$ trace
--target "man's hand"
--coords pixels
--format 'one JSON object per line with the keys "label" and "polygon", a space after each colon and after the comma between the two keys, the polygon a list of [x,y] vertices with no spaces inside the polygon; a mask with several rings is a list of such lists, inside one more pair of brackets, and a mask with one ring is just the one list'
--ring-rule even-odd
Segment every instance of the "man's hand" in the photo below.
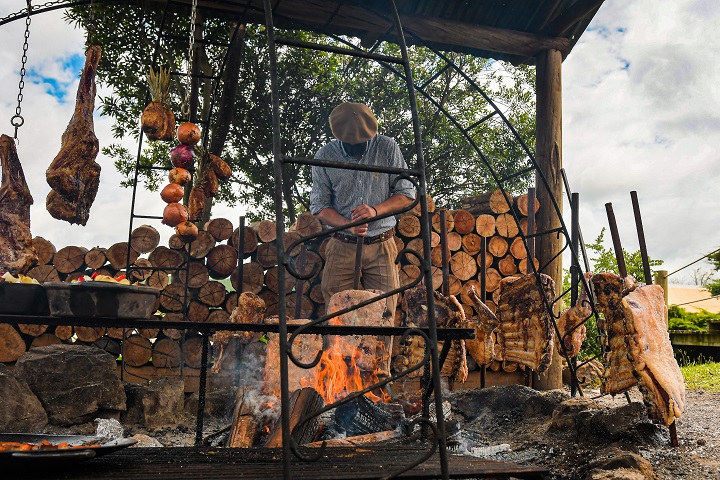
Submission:
{"label": "man's hand", "polygon": [[367,235],[368,228],[368,224],[364,224],[349,228],[348,227],[347,231],[358,237],[363,237]]}
{"label": "man's hand", "polygon": [[351,210],[351,220],[355,221],[363,219],[370,219],[377,216],[377,211],[373,207],[366,204],[363,204]]}
{"label": "man's hand", "polygon": [[[361,205],[351,210],[351,221],[355,221],[365,219],[369,219],[377,216],[376,211],[374,208],[366,204]],[[347,230],[359,237],[366,236],[368,228],[368,224],[363,224]]]}

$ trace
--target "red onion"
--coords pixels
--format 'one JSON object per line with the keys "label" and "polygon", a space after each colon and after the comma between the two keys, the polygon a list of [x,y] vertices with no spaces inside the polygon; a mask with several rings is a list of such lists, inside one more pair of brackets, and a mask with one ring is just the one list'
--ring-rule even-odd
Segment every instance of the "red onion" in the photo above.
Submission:
{"label": "red onion", "polygon": [[170,153],[171,162],[175,167],[187,169],[191,168],[193,164],[193,147],[189,145],[185,144],[180,144],[171,150]]}

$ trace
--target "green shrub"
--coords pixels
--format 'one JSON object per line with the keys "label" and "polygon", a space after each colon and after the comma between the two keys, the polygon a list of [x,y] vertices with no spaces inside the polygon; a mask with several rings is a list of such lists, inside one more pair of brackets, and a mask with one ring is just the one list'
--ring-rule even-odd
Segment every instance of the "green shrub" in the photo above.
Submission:
{"label": "green shrub", "polygon": [[669,330],[688,330],[707,331],[707,320],[717,319],[720,315],[703,310],[700,312],[689,312],[682,308],[672,304],[668,309],[669,325]]}

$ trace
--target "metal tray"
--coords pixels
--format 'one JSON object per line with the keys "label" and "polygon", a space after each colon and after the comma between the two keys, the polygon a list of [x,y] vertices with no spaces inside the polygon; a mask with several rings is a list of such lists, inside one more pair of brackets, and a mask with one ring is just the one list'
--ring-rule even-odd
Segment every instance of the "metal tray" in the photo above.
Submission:
{"label": "metal tray", "polygon": [[43,467],[50,465],[83,461],[109,454],[135,444],[137,440],[125,438],[110,440],[92,435],[57,435],[10,433],[0,433],[0,442],[23,442],[39,444],[43,439],[55,445],[66,441],[71,446],[90,444],[97,444],[81,448],[50,450],[18,451],[0,451],[0,467],[33,466]]}
{"label": "metal tray", "polygon": [[64,317],[91,317],[142,318],[149,318],[154,311],[160,291],[152,287],[144,286],[125,285],[116,283],[95,281],[74,283],[56,282],[48,282],[44,284],[49,303],[50,315]]}
{"label": "metal tray", "polygon": [[48,301],[44,287],[38,284],[31,284],[0,282],[0,314],[29,315],[47,315],[49,312],[48,305]]}

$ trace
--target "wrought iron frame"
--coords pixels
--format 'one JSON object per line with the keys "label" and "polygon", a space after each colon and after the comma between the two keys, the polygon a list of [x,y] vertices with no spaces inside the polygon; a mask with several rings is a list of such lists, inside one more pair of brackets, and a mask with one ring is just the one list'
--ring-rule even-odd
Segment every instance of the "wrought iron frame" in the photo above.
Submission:
{"label": "wrought iron frame", "polygon": [[[351,46],[347,49],[316,45],[276,38],[273,25],[273,3],[269,0],[264,0],[265,18],[270,56],[273,120],[273,167],[276,186],[275,193],[277,237],[282,240],[284,219],[282,207],[282,170],[288,165],[329,165],[322,160],[289,158],[282,155],[278,89],[278,73],[275,59],[276,44],[330,51],[377,61],[407,83],[417,155],[417,167],[407,169],[377,168],[367,169],[354,164],[331,163],[333,167],[397,174],[415,184],[418,194],[416,200],[409,207],[381,216],[385,217],[406,211],[421,203],[421,234],[424,241],[424,259],[418,256],[426,285],[432,283],[430,259],[430,225],[426,201],[425,168],[415,92],[419,92],[440,111],[459,129],[480,158],[498,187],[506,196],[509,192],[508,182],[520,176],[529,176],[534,173],[537,187],[547,191],[560,227],[548,231],[523,233],[518,215],[510,211],[520,231],[526,250],[532,252],[534,239],[544,235],[562,235],[565,244],[547,264],[536,267],[531,260],[529,264],[542,293],[540,272],[569,249],[572,259],[572,286],[553,299],[542,296],[547,310],[552,313],[553,327],[557,336],[562,336],[557,326],[559,302],[569,294],[573,306],[577,298],[578,285],[591,292],[583,276],[579,254],[582,249],[585,271],[589,268],[577,217],[578,198],[570,190],[563,171],[563,176],[573,215],[572,227],[569,231],[563,219],[561,206],[553,196],[546,176],[537,163],[531,151],[503,112],[475,82],[441,52],[433,50],[446,64],[419,85],[414,82],[404,39],[406,35],[413,37],[416,44],[423,45],[419,35],[403,29],[393,0],[387,0],[393,23],[400,34],[402,58],[394,58],[374,53],[374,49],[364,51],[336,36],[332,37]],[[331,318],[368,305],[370,300],[296,328],[287,324],[285,293],[282,289],[279,294],[280,322],[277,328],[281,343],[281,392],[283,445],[285,478],[291,478],[289,452],[293,452],[298,458],[309,460],[292,441],[288,415],[288,359],[300,367],[310,368],[318,363],[319,356],[309,365],[296,360],[292,352],[292,341],[298,334],[327,332],[333,328],[319,325]],[[440,359],[437,348],[438,334],[434,313],[434,298],[430,290],[427,298],[429,317],[428,331],[392,329],[394,335],[423,335],[428,349],[425,358],[415,366],[363,391],[350,396],[344,401],[349,401],[370,390],[386,384],[405,374],[423,367],[432,372],[432,385],[425,384],[426,393],[433,389],[438,426],[434,428],[434,444],[429,455],[439,446],[443,478],[448,478],[447,453],[444,431],[439,371]],[[492,112],[465,128],[431,96],[426,87],[448,69],[456,71],[490,106]],[[530,166],[501,177],[469,133],[474,129],[494,117],[498,118],[526,154]],[[208,335],[217,330],[274,331],[274,327],[267,326],[194,324],[183,321],[179,328],[195,328],[204,333],[201,376],[196,443],[201,440],[205,376],[209,346]],[[92,0],[56,0],[46,2],[0,19],[0,26],[16,20],[58,9],[90,4]],[[134,218],[162,218],[135,214],[135,203],[138,174],[142,168],[156,169],[161,167],[142,167],[139,162],[142,146],[142,134],[140,134],[135,175],[129,233],[130,238]],[[278,261],[286,268],[279,269],[279,283],[284,282],[285,269],[298,278],[305,277],[297,272],[279,240],[277,250]],[[573,382],[573,394],[578,390],[577,367],[560,341],[561,350],[568,362]],[[185,4],[174,0],[167,0],[156,44],[153,66],[156,62],[168,3]],[[418,276],[411,284],[380,296],[378,301],[418,284],[423,278]],[[318,234],[295,241],[286,251],[322,235]],[[592,313],[585,321],[598,316],[592,296],[589,301]],[[365,327],[362,332],[384,333],[388,329]],[[211,116],[219,82],[214,87],[209,111]],[[210,119],[197,119],[191,110],[190,120],[209,125]],[[345,327],[346,334],[358,334],[358,327]],[[227,57],[226,53],[221,69],[212,80],[220,79]],[[418,254],[405,248],[398,256]],[[202,76],[192,72],[193,83],[197,84]],[[417,463],[394,473],[399,474],[424,460],[419,458]],[[203,146],[207,145],[207,127],[203,136]],[[143,327],[152,327],[153,322],[143,321]],[[240,250],[238,260],[241,269],[243,256]],[[364,223],[359,220],[342,228]],[[32,319],[23,317],[23,323],[32,323]],[[395,69],[394,64],[404,66],[402,71]],[[96,5],[112,0],[95,0]],[[232,2],[233,12],[240,4]],[[119,322],[130,327],[134,322]],[[363,5],[355,0],[347,0],[357,5]],[[47,324],[48,318],[37,319]],[[128,259],[130,255],[130,243],[128,239]],[[340,230],[336,227],[325,234]],[[162,322],[163,327],[169,327],[168,322]],[[374,15],[384,15],[373,10]]]}

